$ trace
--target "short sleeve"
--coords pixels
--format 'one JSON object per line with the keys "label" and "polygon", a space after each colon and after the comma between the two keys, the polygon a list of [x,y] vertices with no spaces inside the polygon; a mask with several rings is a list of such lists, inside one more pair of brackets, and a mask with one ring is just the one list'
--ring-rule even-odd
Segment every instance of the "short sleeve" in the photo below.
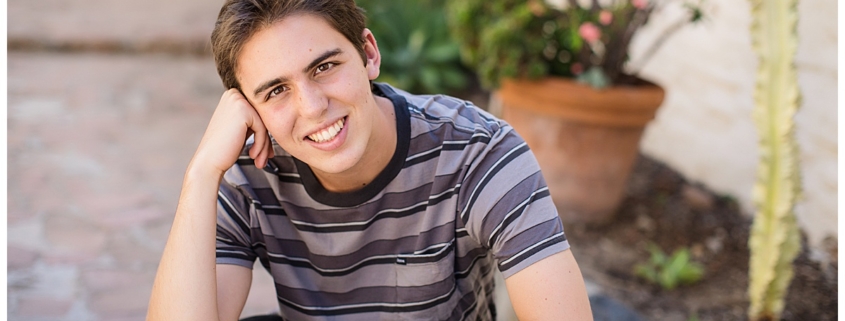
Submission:
{"label": "short sleeve", "polygon": [[237,180],[239,169],[236,165],[225,174],[218,191],[217,214],[216,259],[217,264],[233,264],[243,266],[251,269],[257,256],[251,246],[250,229],[250,219],[254,210],[250,198],[243,192],[248,186],[239,186]]}
{"label": "short sleeve", "polygon": [[503,275],[508,277],[538,261],[569,248],[569,244],[563,231],[563,227],[536,159],[524,140],[516,134],[510,126],[505,125],[499,128],[492,136],[489,143],[481,148],[474,157],[462,182],[459,203],[459,214],[466,227],[469,234],[490,251]]}

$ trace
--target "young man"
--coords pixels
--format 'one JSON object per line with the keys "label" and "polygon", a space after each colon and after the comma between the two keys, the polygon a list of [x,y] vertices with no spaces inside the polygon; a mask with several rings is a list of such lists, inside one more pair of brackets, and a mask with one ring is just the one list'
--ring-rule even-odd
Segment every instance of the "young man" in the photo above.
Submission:
{"label": "young man", "polygon": [[364,16],[351,0],[227,0],[212,34],[212,46],[220,75],[227,88],[186,171],[180,201],[155,282],[148,315],[149,320],[238,320],[249,290],[253,262],[257,257],[273,276],[282,320],[494,320],[493,268],[501,270],[515,310],[521,320],[592,320],[583,280],[534,157],[510,126],[464,101],[444,96],[414,96],[385,84],[371,83],[379,74],[380,56],[374,35],[364,27]]}

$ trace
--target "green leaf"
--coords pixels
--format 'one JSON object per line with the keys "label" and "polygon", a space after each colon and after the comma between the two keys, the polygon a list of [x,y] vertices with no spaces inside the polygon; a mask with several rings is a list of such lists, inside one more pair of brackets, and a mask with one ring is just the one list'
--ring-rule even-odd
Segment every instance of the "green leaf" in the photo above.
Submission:
{"label": "green leaf", "polygon": [[678,277],[682,283],[687,284],[691,284],[696,282],[700,280],[703,276],[703,268],[698,264],[690,262],[692,263],[688,265],[683,268],[683,269],[679,271]]}
{"label": "green leaf", "polygon": [[687,248],[676,250],[669,258],[655,243],[649,243],[646,248],[650,253],[650,258],[648,262],[637,264],[634,268],[634,274],[643,278],[652,283],[656,283],[665,289],[671,290],[682,284],[690,284],[699,280],[703,275],[703,267],[697,263],[691,261],[689,251]]}
{"label": "green leaf", "polygon": [[659,283],[664,289],[671,290],[677,286],[678,282],[677,271],[665,268],[659,272],[658,279]]}
{"label": "green leaf", "polygon": [[653,266],[641,263],[636,265],[634,269],[634,273],[638,276],[643,278],[652,283],[657,283],[657,273]]}
{"label": "green leaf", "polygon": [[665,255],[662,250],[653,243],[648,244],[648,249],[651,254],[651,261],[654,265],[658,266],[662,266],[666,264],[667,260],[666,256]]}
{"label": "green leaf", "polygon": [[673,273],[677,275],[679,271],[681,271],[689,262],[689,252],[685,249],[681,249],[674,252],[666,268],[668,270],[673,271]]}

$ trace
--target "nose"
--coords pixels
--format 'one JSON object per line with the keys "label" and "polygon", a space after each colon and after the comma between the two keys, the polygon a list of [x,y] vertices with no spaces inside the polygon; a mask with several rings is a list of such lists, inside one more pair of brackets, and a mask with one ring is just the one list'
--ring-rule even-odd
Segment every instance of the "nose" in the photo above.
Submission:
{"label": "nose", "polygon": [[298,92],[298,96],[297,98],[299,106],[299,111],[301,116],[307,118],[318,118],[323,115],[328,106],[328,99],[320,87],[316,85],[310,84],[308,85],[303,85]]}

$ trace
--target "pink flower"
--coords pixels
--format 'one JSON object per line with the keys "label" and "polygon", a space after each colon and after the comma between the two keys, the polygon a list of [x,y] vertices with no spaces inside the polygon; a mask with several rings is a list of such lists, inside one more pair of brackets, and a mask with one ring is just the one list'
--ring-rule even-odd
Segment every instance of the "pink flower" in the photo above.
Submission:
{"label": "pink flower", "polygon": [[612,22],[613,18],[613,14],[609,11],[605,10],[602,10],[599,14],[599,22],[603,25],[608,25]]}
{"label": "pink flower", "polygon": [[573,63],[571,66],[571,71],[574,75],[578,75],[582,73],[583,71],[583,66],[579,63]]}
{"label": "pink flower", "polygon": [[592,43],[598,40],[601,36],[601,32],[599,28],[593,24],[589,22],[584,22],[579,28],[579,34],[583,39],[589,43]]}
{"label": "pink flower", "polygon": [[648,4],[648,0],[631,0],[632,5],[636,8],[639,9],[645,9]]}

